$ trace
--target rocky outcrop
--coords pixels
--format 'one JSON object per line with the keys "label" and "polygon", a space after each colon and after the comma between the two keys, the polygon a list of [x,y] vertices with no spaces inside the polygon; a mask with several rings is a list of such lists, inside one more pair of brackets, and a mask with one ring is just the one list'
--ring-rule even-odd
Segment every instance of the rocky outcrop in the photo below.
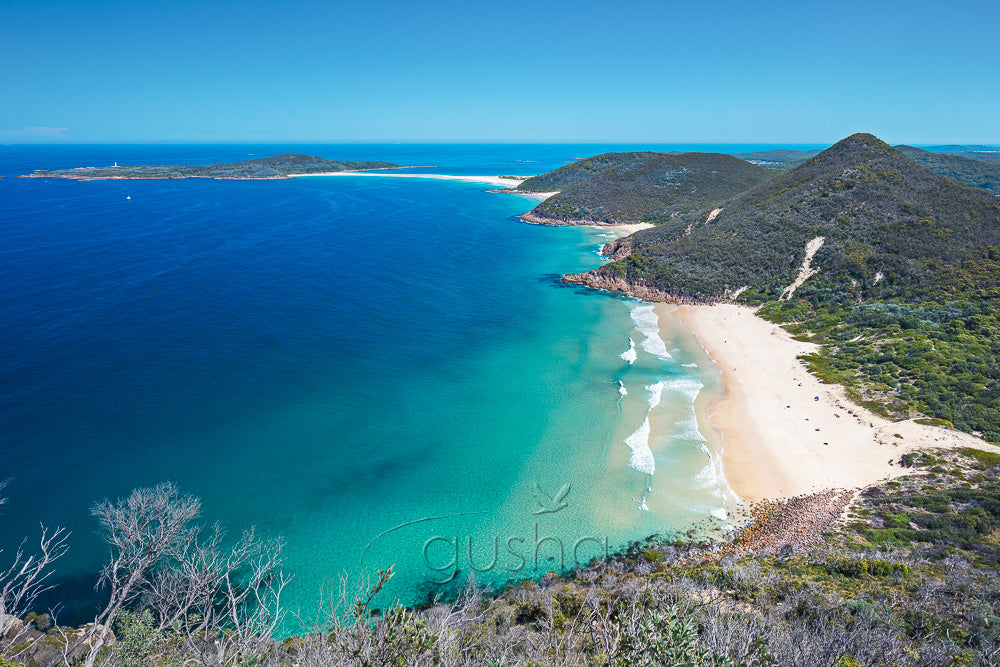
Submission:
{"label": "rocky outcrop", "polygon": [[521,215],[520,219],[524,222],[531,224],[535,224],[551,226],[563,226],[575,224],[580,224],[558,219],[546,217],[536,213],[534,211],[530,211]]}
{"label": "rocky outcrop", "polygon": [[521,215],[520,218],[525,223],[553,226],[594,225],[602,225],[611,226],[623,224],[636,224],[623,221],[608,221],[577,219],[564,219],[547,217],[533,210]]}
{"label": "rocky outcrop", "polygon": [[643,279],[630,279],[624,276],[596,269],[592,271],[581,273],[566,274],[561,279],[563,283],[574,284],[581,284],[598,290],[620,292],[632,297],[647,301],[681,304],[715,304],[720,299],[697,299],[673,290],[668,290]]}
{"label": "rocky outcrop", "polygon": [[610,242],[606,244],[602,247],[601,254],[613,260],[619,260],[627,258],[633,251],[633,246],[630,236],[625,236]]}

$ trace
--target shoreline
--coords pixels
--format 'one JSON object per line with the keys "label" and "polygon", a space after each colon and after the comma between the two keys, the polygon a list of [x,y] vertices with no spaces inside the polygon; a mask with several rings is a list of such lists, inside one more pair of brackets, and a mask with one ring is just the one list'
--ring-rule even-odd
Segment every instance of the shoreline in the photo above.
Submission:
{"label": "shoreline", "polygon": [[1000,452],[1000,449],[961,431],[917,424],[914,420],[892,422],[848,401],[843,386],[824,383],[810,373],[798,358],[819,348],[814,344],[797,341],[777,325],[757,317],[753,308],[731,304],[681,305],[656,304],[655,310],[661,319],[661,329],[671,319],[679,322],[694,336],[717,368],[721,382],[720,394],[700,403],[699,423],[708,442],[719,447],[725,481],[743,503],[785,499],[839,489],[854,489],[913,472],[897,464],[903,453],[930,448],[970,447]]}
{"label": "shoreline", "polygon": [[[646,222],[602,222],[584,219],[558,219],[536,214],[531,210],[519,216],[523,222],[545,226],[589,226],[598,228],[628,230],[629,234],[645,229],[654,228],[654,224]],[[544,195],[543,199],[559,193],[552,193],[530,193],[533,194]]]}
{"label": "shoreline", "polygon": [[[581,222],[580,224],[572,226],[583,226],[603,230],[609,230],[623,235],[618,239],[624,238],[638,231],[645,229],[651,228],[655,225],[648,223],[599,224],[587,222]],[[609,244],[602,245],[602,256],[604,247]]]}
{"label": "shoreline", "polygon": [[410,173],[403,174],[397,173],[372,173],[372,170],[366,171],[354,171],[334,172],[292,175],[296,178],[317,176],[328,177],[343,177],[358,176],[388,178],[409,178],[460,181],[486,184],[505,188],[502,192],[544,199],[553,196],[556,192],[519,192],[512,189],[527,179],[521,179],[507,178],[499,176],[477,175],[422,174]]}

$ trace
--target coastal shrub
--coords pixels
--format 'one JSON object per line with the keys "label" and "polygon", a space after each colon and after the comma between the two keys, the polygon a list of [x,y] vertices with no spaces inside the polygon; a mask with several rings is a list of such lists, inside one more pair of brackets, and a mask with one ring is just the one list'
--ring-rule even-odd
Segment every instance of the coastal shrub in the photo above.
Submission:
{"label": "coastal shrub", "polygon": [[548,617],[547,611],[535,600],[531,600],[517,604],[514,611],[514,621],[516,624],[523,625],[540,621]]}
{"label": "coastal shrub", "polygon": [[974,460],[983,466],[991,468],[1000,466],[1000,454],[983,450],[971,448],[962,448],[960,451],[963,455]]}
{"label": "coastal shrub", "polygon": [[557,630],[564,630],[567,625],[567,620],[566,616],[560,608],[554,605],[552,613],[552,627]]}
{"label": "coastal shrub", "polygon": [[917,532],[910,529],[898,529],[894,528],[886,529],[879,529],[868,527],[861,531],[862,536],[871,544],[877,546],[905,546],[917,539]]}
{"label": "coastal shrub", "polygon": [[910,569],[908,565],[880,559],[839,558],[832,561],[828,567],[831,574],[838,574],[845,577],[854,578],[868,576],[874,577],[905,576],[910,574]]}
{"label": "coastal shrub", "polygon": [[[162,648],[167,641],[168,636],[157,628],[157,623],[150,610],[146,609],[138,613],[128,610],[121,612],[115,622],[115,633],[117,640],[109,650],[112,662],[123,667],[142,667],[151,663],[153,654]],[[163,663],[170,664],[167,660]]]}
{"label": "coastal shrub", "polygon": [[26,625],[33,625],[38,630],[44,632],[51,626],[51,621],[49,615],[46,613],[38,614],[32,612],[27,614],[23,620]]}
{"label": "coastal shrub", "polygon": [[874,604],[867,600],[861,599],[850,599],[845,602],[844,607],[848,612],[854,616],[865,615],[870,615],[874,614],[875,608]]}
{"label": "coastal shrub", "polygon": [[654,549],[649,549],[644,552],[643,556],[645,560],[651,563],[661,563],[664,561],[664,557],[663,553]]}
{"label": "coastal shrub", "polygon": [[584,594],[576,590],[569,583],[562,588],[564,589],[555,595],[554,600],[560,611],[571,618],[576,618],[582,611],[584,604]]}
{"label": "coastal shrub", "polygon": [[[619,667],[651,667],[663,665],[682,667],[701,667],[734,665],[726,655],[712,651],[700,642],[697,626],[691,618],[684,618],[676,607],[670,607],[663,611],[647,612],[634,632],[624,635],[621,640],[618,654],[610,664]],[[760,645],[751,661],[746,661],[745,665],[765,665],[774,664],[764,645]]]}
{"label": "coastal shrub", "polygon": [[845,655],[838,658],[833,667],[864,667],[863,663],[862,663],[854,657],[850,655]]}

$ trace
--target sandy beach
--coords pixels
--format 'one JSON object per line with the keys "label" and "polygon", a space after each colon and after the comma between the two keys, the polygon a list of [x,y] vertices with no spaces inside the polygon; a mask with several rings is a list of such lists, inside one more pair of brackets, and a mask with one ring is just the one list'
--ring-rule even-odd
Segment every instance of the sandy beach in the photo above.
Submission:
{"label": "sandy beach", "polygon": [[[366,171],[348,171],[344,172],[314,173],[310,174],[295,174],[295,178],[320,176],[325,177],[333,176],[338,177],[368,177],[391,178],[409,178],[459,181],[481,183],[495,186],[501,188],[514,188],[525,180],[498,176],[476,175],[455,175],[441,174],[393,173]],[[544,199],[556,194],[555,192],[539,193],[513,193],[536,198]]]}
{"label": "sandy beach", "polygon": [[898,465],[900,456],[918,448],[966,446],[999,451],[978,438],[958,431],[918,424],[913,421],[892,422],[849,402],[842,387],[824,383],[809,373],[797,357],[815,351],[817,346],[792,339],[783,329],[755,316],[752,308],[728,304],[709,306],[656,305],[663,327],[670,326],[669,318],[677,318],[694,333],[719,370],[724,388],[721,396],[705,405],[705,417],[717,434],[705,434],[721,446],[723,470],[731,488],[744,502],[785,498],[832,489],[850,489],[913,472]]}
{"label": "sandy beach", "polygon": [[619,233],[623,236],[627,236],[632,234],[637,231],[654,227],[654,225],[650,223],[635,223],[632,224],[605,225],[601,224],[585,225],[595,228],[605,230],[610,230]]}

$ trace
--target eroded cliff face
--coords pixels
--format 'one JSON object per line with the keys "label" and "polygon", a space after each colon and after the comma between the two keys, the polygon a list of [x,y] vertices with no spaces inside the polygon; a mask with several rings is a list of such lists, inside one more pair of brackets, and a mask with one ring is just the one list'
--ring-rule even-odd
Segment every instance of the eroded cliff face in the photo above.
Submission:
{"label": "eroded cliff face", "polygon": [[616,291],[645,301],[684,304],[709,304],[716,303],[720,299],[695,299],[661,287],[642,279],[630,279],[620,275],[597,269],[582,273],[565,274],[562,278],[562,282],[570,284],[581,284],[596,289],[607,291]]}

